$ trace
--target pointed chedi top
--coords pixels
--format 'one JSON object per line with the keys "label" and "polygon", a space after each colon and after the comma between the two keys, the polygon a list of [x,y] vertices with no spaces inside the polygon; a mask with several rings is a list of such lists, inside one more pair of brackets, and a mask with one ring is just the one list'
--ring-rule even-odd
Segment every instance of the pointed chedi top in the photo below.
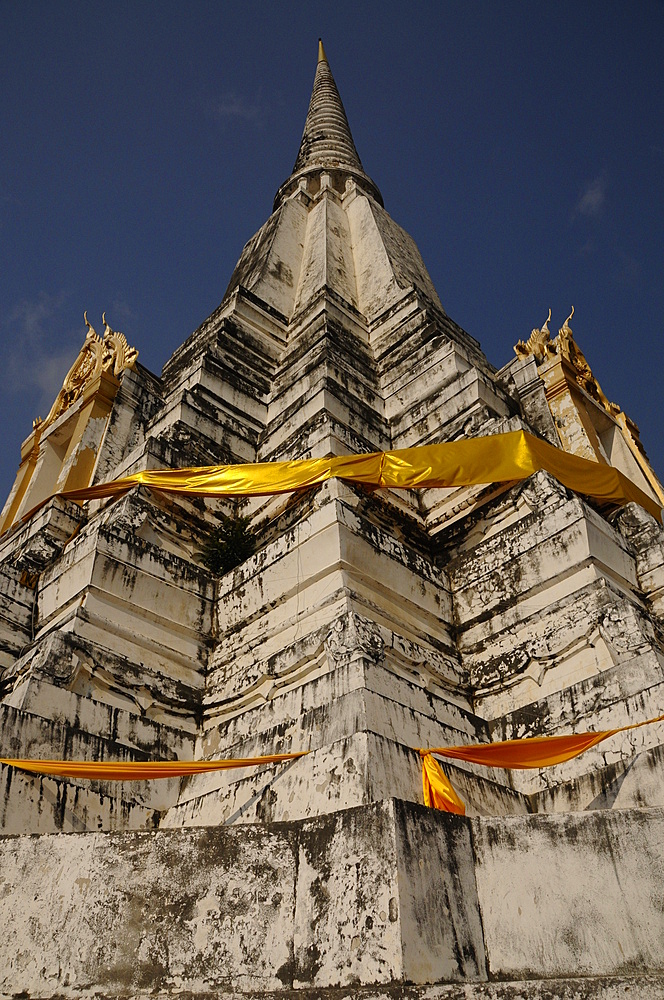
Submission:
{"label": "pointed chedi top", "polygon": [[346,177],[352,177],[382,205],[382,197],[377,187],[364,171],[354,143],[344,108],[326,56],[322,41],[318,41],[318,60],[309,107],[299,150],[291,175],[280,188],[275,198],[275,209],[298,186],[301,178],[330,171],[344,176],[339,178],[342,192]]}
{"label": "pointed chedi top", "polygon": [[292,171],[296,173],[311,165],[331,166],[343,163],[362,171],[362,165],[354,144],[343,105],[325,54],[321,38],[319,41],[318,60],[310,102],[299,151]]}
{"label": "pointed chedi top", "polygon": [[287,328],[296,316],[298,324],[306,309],[331,293],[338,302],[343,301],[370,322],[414,291],[441,312],[443,307],[414,241],[385,211],[380,193],[362,167],[321,41],[312,95],[295,169],[276,194],[272,215],[245,245],[224,296],[225,308],[230,312],[235,308],[233,296],[243,290],[274,311]]}

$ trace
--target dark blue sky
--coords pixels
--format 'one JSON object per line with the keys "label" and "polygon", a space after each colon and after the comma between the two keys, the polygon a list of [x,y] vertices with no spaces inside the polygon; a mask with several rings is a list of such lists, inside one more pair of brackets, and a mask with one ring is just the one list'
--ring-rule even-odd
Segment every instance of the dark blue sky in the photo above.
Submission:
{"label": "dark blue sky", "polygon": [[102,311],[140,352],[141,363],[158,372],[173,350],[218,306],[243,245],[270,214],[273,194],[290,172],[297,152],[315,69],[318,34],[322,35],[364,167],[381,188],[387,210],[416,239],[447,312],[481,343],[490,361],[499,367],[512,357],[514,344],[553,311],[553,335],[575,304],[573,330],[607,396],[636,420],[655,469],[664,477],[664,443],[660,437],[664,300],[664,113],[664,5],[655,2],[523,3],[228,3],[0,2],[0,340],[0,413],[3,431],[0,490],[4,501],[18,464],[20,441],[29,433],[33,416],[45,415],[84,338],[83,309],[100,330]]}

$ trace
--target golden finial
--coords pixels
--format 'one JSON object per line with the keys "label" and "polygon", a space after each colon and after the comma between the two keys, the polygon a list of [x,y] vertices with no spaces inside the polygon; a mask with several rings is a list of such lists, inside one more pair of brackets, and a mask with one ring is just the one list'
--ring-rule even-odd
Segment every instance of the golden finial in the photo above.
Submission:
{"label": "golden finial", "polygon": [[111,372],[117,377],[124,369],[133,367],[138,354],[137,350],[129,346],[125,337],[121,332],[113,330],[107,322],[105,311],[101,314],[104,327],[103,345],[104,349],[103,364],[104,370]]}
{"label": "golden finial", "polygon": [[322,39],[319,37],[318,44],[318,63],[324,62],[327,63],[327,59],[323,45]]}
{"label": "golden finial", "polygon": [[571,329],[569,325],[570,320],[574,317],[574,306],[572,306],[571,311],[569,315],[564,322],[563,326],[559,333],[563,334],[563,330],[567,334],[571,335],[572,333]]}
{"label": "golden finial", "polygon": [[87,309],[84,313],[84,320],[85,324],[88,329],[88,336],[98,337],[98,336],[94,328],[88,320],[87,315]]}
{"label": "golden finial", "polygon": [[551,319],[551,309],[549,309],[547,320],[540,329],[536,328],[532,330],[531,334],[527,342],[521,340],[515,345],[514,349],[517,357],[522,359],[531,356],[535,357],[537,364],[541,364],[553,353],[548,325]]}

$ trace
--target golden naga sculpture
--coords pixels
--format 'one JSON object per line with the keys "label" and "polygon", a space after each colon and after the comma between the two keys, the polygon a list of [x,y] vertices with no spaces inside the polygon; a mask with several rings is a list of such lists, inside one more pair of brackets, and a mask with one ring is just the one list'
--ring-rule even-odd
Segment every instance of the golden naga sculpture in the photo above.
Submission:
{"label": "golden naga sculpture", "polygon": [[567,360],[574,370],[577,384],[589,395],[600,403],[605,410],[613,416],[621,412],[618,405],[609,401],[603,392],[597,380],[593,375],[585,356],[575,341],[569,324],[574,314],[574,307],[572,306],[571,312],[565,321],[554,343],[558,354]]}
{"label": "golden naga sculpture", "polygon": [[98,334],[88,319],[86,310],[84,316],[87,332],[82,348],[64,380],[63,385],[48,415],[43,421],[38,418],[32,425],[42,431],[75,403],[83,394],[86,389],[103,371],[117,378],[125,369],[133,367],[139,352],[129,346],[123,334],[112,330],[106,321],[105,312],[101,316],[105,328],[103,338]]}
{"label": "golden naga sculpture", "polygon": [[537,363],[540,364],[555,353],[550,337],[550,333],[548,325],[551,319],[551,308],[549,310],[547,319],[540,329],[536,328],[532,330],[531,335],[526,343],[520,340],[514,348],[517,357],[522,358],[530,356],[534,356]]}
{"label": "golden naga sculpture", "polygon": [[104,350],[102,363],[104,370],[112,372],[116,377],[120,375],[122,371],[133,366],[138,356],[138,350],[130,347],[124,335],[120,332],[112,330],[106,320],[105,312],[102,312],[102,321],[105,327],[103,340]]}
{"label": "golden naga sculpture", "polygon": [[574,339],[572,330],[569,324],[574,314],[574,306],[559,331],[557,339],[551,340],[548,325],[551,318],[551,309],[546,322],[540,330],[534,329],[527,342],[519,341],[514,349],[518,358],[534,356],[537,364],[541,364],[548,359],[557,355],[565,359],[573,370],[576,383],[589,395],[598,402],[610,415],[615,416],[621,412],[618,405],[609,401],[593,374],[585,356]]}

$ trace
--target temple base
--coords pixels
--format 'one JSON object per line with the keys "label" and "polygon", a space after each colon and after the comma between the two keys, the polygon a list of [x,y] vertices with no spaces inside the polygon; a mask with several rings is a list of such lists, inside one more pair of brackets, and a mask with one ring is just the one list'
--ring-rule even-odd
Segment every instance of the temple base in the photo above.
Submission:
{"label": "temple base", "polygon": [[97,996],[239,996],[296,991],[300,997],[321,996],[334,987],[334,998],[407,996],[483,998],[618,997],[630,990],[639,998],[664,997],[664,940],[664,810],[635,810],[465,819],[394,799],[293,823],[148,832],[61,834],[0,839],[0,872],[4,889],[0,910],[5,931],[0,946],[0,991],[35,998]]}

